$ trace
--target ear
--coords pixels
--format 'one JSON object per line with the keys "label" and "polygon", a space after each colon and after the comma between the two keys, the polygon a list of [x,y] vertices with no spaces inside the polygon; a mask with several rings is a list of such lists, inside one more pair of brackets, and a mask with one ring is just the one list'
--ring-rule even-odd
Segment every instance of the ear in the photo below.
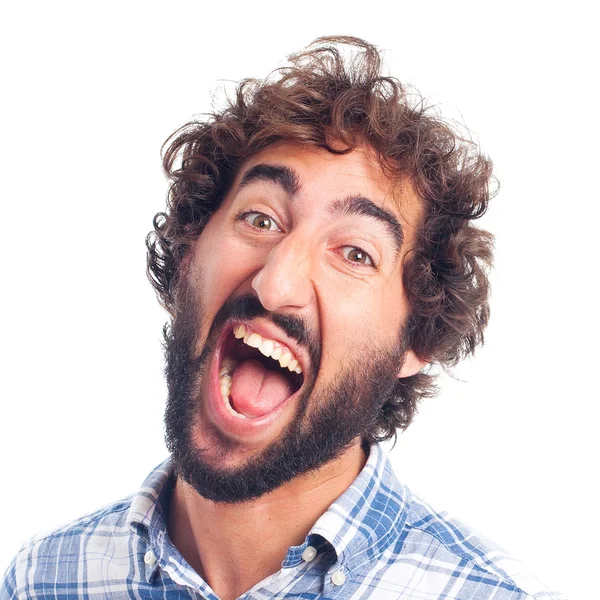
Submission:
{"label": "ear", "polygon": [[417,355],[412,350],[408,350],[405,354],[403,363],[398,373],[398,378],[403,378],[411,376],[416,374],[424,368],[428,363]]}

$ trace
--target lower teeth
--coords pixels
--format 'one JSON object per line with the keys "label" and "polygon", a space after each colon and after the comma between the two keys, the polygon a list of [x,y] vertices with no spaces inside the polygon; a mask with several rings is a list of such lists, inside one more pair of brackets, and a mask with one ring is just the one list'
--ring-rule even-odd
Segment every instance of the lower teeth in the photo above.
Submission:
{"label": "lower teeth", "polygon": [[233,407],[230,395],[231,389],[231,375],[237,363],[235,360],[228,357],[224,359],[219,373],[220,387],[222,398],[228,412],[236,417],[246,419],[246,416],[236,411]]}
{"label": "lower teeth", "polygon": [[222,395],[222,398],[224,402],[225,406],[229,413],[236,417],[244,419],[245,419],[249,418],[242,414],[237,412],[233,407],[229,396]]}

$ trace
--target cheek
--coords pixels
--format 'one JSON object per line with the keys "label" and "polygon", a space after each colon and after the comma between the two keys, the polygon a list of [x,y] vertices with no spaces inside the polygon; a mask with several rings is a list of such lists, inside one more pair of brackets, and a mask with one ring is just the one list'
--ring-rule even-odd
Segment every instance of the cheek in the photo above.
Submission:
{"label": "cheek", "polygon": [[384,285],[374,286],[368,285],[342,286],[336,289],[322,290],[322,296],[323,354],[331,359],[332,370],[342,367],[354,357],[360,356],[362,351],[367,351],[371,348],[384,348],[392,346],[397,342],[399,329],[406,319],[407,311],[406,301],[401,285],[394,281],[389,281]]}
{"label": "cheek", "polygon": [[251,277],[256,260],[248,250],[240,246],[239,240],[232,235],[223,234],[218,222],[211,222],[194,244],[190,271],[190,275],[197,280],[193,283],[197,288],[204,306],[207,312],[206,316],[211,322],[214,315],[228,298]]}
{"label": "cheek", "polygon": [[373,293],[361,285],[349,286],[346,281],[344,285],[339,286],[335,285],[320,286],[320,305],[322,333],[323,368],[324,374],[338,371],[347,367],[348,363],[352,361],[362,346],[369,345],[377,330],[373,321]]}
{"label": "cheek", "polygon": [[393,341],[395,342],[397,338],[396,334],[399,328],[404,325],[410,312],[407,297],[400,281],[395,285],[391,285],[382,291],[378,304],[379,309],[374,316],[380,329],[387,331],[394,336]]}
{"label": "cheek", "polygon": [[[227,292],[221,284],[226,274],[222,273],[227,266],[227,262],[221,260],[217,240],[217,238],[208,225],[193,245],[189,274],[190,283],[197,294],[202,308],[204,320],[202,329],[206,329],[211,322],[222,298],[220,297]],[[208,331],[203,331],[204,335]]]}

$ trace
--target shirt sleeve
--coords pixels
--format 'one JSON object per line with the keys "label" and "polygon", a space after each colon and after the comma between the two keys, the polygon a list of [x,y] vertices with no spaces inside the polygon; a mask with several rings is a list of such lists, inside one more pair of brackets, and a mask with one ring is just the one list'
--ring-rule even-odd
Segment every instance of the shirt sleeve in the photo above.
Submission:
{"label": "shirt sleeve", "polygon": [[15,557],[0,582],[0,600],[17,600],[18,598],[16,580],[16,557]]}

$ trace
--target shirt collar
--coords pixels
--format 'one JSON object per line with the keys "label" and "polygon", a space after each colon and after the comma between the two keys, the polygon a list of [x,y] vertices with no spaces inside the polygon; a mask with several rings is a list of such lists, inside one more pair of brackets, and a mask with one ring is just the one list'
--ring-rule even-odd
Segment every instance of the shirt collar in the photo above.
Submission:
{"label": "shirt collar", "polygon": [[410,501],[410,490],[398,482],[385,452],[380,444],[373,444],[370,448],[369,456],[364,468],[348,489],[344,492],[316,522],[308,535],[320,535],[331,544],[337,554],[338,562],[343,564],[348,570],[366,561],[372,560],[385,551],[403,528],[407,518]]}
{"label": "shirt collar", "polygon": [[174,480],[173,474],[174,470],[170,459],[168,459],[155,468],[146,479],[138,492],[133,496],[127,520],[127,524],[130,529],[144,539],[147,543],[151,544],[154,538],[160,535],[160,531],[166,529],[166,517],[165,512]]}
{"label": "shirt collar", "polygon": [[[292,567],[300,563],[302,553],[309,544],[319,548],[325,540],[333,547],[338,561],[348,570],[383,553],[405,524],[410,500],[410,491],[396,479],[386,454],[380,444],[373,444],[370,448],[369,456],[363,469],[351,485],[329,508],[317,521],[309,533],[304,544],[290,548],[282,567]],[[127,522],[131,530],[142,538],[161,555],[165,552],[166,518],[168,503],[175,480],[173,466],[169,458],[153,470],[132,500]],[[157,556],[160,562],[170,560],[165,556]]]}
{"label": "shirt collar", "polygon": [[133,496],[127,520],[127,525],[131,531],[145,541],[144,550],[154,555],[154,560],[144,561],[145,577],[146,581],[151,582],[160,564],[164,565],[169,562],[170,544],[164,544],[167,537],[167,511],[172,489],[175,481],[174,470],[171,460],[167,459],[155,468],[146,479],[138,492]]}

